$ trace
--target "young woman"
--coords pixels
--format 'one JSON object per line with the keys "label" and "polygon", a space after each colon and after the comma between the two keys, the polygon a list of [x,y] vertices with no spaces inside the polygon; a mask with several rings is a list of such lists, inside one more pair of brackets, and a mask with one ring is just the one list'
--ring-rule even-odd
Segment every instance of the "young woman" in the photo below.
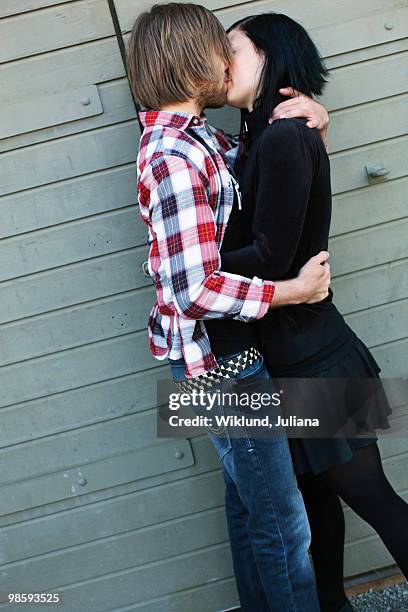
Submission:
{"label": "young woman", "polygon": [[[301,26],[285,15],[269,13],[246,18],[234,24],[228,31],[233,55],[228,92],[228,104],[242,109],[241,152],[238,169],[243,206],[232,210],[221,251],[223,271],[265,278],[283,279],[293,277],[310,255],[327,248],[331,213],[330,161],[318,131],[307,128],[304,119],[278,119],[269,124],[268,119],[283,99],[278,90],[288,84],[307,96],[322,94],[327,72],[311,39]],[[371,437],[290,439],[291,451],[299,486],[304,498],[312,533],[311,549],[319,595],[321,610],[327,612],[352,609],[343,589],[344,519],[340,498],[376,530],[403,573],[408,577],[408,505],[396,493],[384,474],[374,432]],[[262,320],[254,322],[268,370],[274,377],[297,378],[378,378],[380,368],[367,348],[346,323],[332,302],[332,291],[323,302],[312,305],[293,305],[270,312]],[[210,339],[222,347],[240,322],[208,322]],[[386,426],[390,409],[384,394],[379,393],[374,410],[374,421],[377,426]],[[345,396],[333,398],[333,406],[352,417],[358,405]]]}

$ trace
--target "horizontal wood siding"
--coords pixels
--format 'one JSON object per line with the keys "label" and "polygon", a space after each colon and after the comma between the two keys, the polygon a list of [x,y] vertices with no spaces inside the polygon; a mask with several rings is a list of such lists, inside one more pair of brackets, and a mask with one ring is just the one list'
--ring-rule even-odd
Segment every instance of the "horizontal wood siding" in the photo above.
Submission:
{"label": "horizontal wood siding", "polygon": [[[0,104],[4,112],[0,121],[0,402],[1,413],[0,540],[0,591],[60,591],[64,599],[63,610],[98,612],[123,609],[141,612],[216,612],[238,603],[223,507],[224,485],[216,452],[205,435],[185,440],[156,438],[156,382],[169,376],[167,364],[153,359],[148,348],[146,323],[154,292],[141,267],[147,255],[145,226],[140,222],[137,204],[135,163],[140,135],[106,0],[1,0],[0,5]],[[407,176],[408,10],[403,0],[340,0],[336,2],[285,0],[212,0],[206,3],[226,26],[245,15],[270,10],[284,11],[308,27],[332,73],[323,101],[331,113],[330,143],[334,204],[330,249],[336,302],[350,324],[373,351],[386,377],[407,376],[408,326],[408,181]],[[346,575],[353,575],[393,563],[373,530],[347,508]],[[386,472],[401,495],[408,499],[406,438],[383,437],[381,447]],[[126,42],[135,17],[154,3],[150,0],[115,0]],[[225,109],[208,112],[211,122],[236,132],[239,118],[236,111]],[[381,184],[369,185],[365,166],[383,165],[391,172]],[[397,403],[393,416],[393,427],[405,427],[408,407]]]}

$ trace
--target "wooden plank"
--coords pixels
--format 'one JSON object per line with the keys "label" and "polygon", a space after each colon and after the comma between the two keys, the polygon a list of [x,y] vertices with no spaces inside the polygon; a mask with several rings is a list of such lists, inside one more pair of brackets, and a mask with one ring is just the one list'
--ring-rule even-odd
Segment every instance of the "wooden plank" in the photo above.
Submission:
{"label": "wooden plank", "polygon": [[[138,449],[143,450],[152,446],[160,446],[165,440],[156,438],[156,411],[152,410],[124,416],[84,427],[33,440],[20,444],[2,448],[1,453],[4,463],[0,478],[0,487],[47,476],[59,479],[58,474],[76,468],[84,472],[95,464]],[[97,479],[99,483],[105,477],[102,472]],[[36,461],[30,460],[30,458],[36,455]],[[175,443],[179,440],[170,440]],[[77,452],[81,447],[81,453]]]}
{"label": "wooden plank", "polygon": [[[194,460],[188,440],[180,439],[171,442],[167,441],[126,452],[90,463],[85,462],[83,448],[81,460],[75,467],[66,467],[59,473],[46,473],[40,476],[31,476],[30,480],[22,480],[3,485],[1,489],[2,494],[0,506],[0,515],[5,515],[29,509],[34,507],[88,494],[98,490],[107,488],[179,469],[193,464]],[[50,465],[55,464],[55,458],[59,456],[59,452],[57,448],[48,460]]]}
{"label": "wooden plank", "polygon": [[[88,505],[110,500],[116,497],[129,496],[146,489],[170,485],[182,481],[187,481],[210,471],[218,471],[222,480],[219,458],[207,434],[191,437],[190,442],[195,460],[194,465],[178,470],[168,472],[114,486],[107,489],[102,489],[88,494],[84,493],[80,498],[72,497],[46,505],[39,506],[20,512],[18,516],[20,521],[33,521],[61,511],[65,512]],[[15,524],[15,518],[12,514],[0,517],[1,528]]]}
{"label": "wooden plank", "polygon": [[[391,10],[405,5],[402,0],[375,0],[371,2],[363,0],[357,5],[350,0],[340,0],[334,4],[327,4],[317,0],[312,0],[306,4],[300,4],[294,0],[285,0],[284,6],[277,0],[250,0],[246,5],[236,8],[237,3],[232,1],[224,2],[224,6],[216,12],[217,17],[224,23],[228,25],[241,18],[265,12],[283,12],[303,24],[306,28],[335,24],[358,18],[379,11]],[[129,2],[129,0],[119,0],[119,2]]]}
{"label": "wooden plank", "polygon": [[322,103],[331,111],[371,101],[384,99],[384,94],[388,97],[400,94],[406,93],[408,89],[408,72],[406,68],[408,64],[408,53],[404,52],[394,55],[376,59],[359,64],[339,68],[333,71],[330,83],[321,99]]}
{"label": "wooden plank", "polygon": [[[125,249],[132,248],[141,244],[147,244],[146,226],[140,221],[135,206],[121,211],[116,211],[65,225],[14,238],[3,240],[0,246],[0,255],[4,263],[4,273],[1,281],[91,258]],[[81,283],[81,278],[76,281]]]}
{"label": "wooden plank", "polygon": [[71,1],[75,2],[78,0],[19,0],[17,4],[15,0],[2,0],[0,8],[0,18],[25,12],[35,10],[46,7],[63,3],[67,3]]}
{"label": "wooden plank", "polygon": [[393,565],[395,562],[383,543],[377,535],[367,540],[346,545],[345,549],[344,566],[344,574],[346,578],[355,575]]}
{"label": "wooden plank", "polygon": [[28,97],[46,95],[80,87],[112,80],[124,76],[125,74],[116,39],[112,37],[108,39],[92,42],[36,56],[15,62],[0,65],[0,104],[10,104],[21,101]]}
{"label": "wooden plank", "polygon": [[[399,457],[394,456],[400,451],[402,451],[398,454],[404,456],[406,461],[408,457],[408,414],[396,417],[390,417],[389,421],[390,425],[388,429],[383,431],[379,430],[379,438],[385,449],[389,449],[393,456],[391,459],[393,466]],[[404,479],[401,475],[397,480],[399,489],[408,489],[408,487],[403,486]]]}
{"label": "wooden plank", "polygon": [[339,112],[335,112],[331,117],[329,137],[329,149],[330,153],[365,145],[390,138],[401,136],[408,133],[408,95],[395,97],[391,100],[387,99],[377,102],[364,104],[364,110],[360,107],[349,109]]}
{"label": "wooden plank", "polygon": [[0,238],[5,238],[46,228],[58,224],[76,220],[100,213],[116,210],[131,205],[135,205],[134,214],[139,215],[137,203],[137,184],[134,163],[115,167],[82,176],[24,191],[20,193],[0,198],[1,223]]}
{"label": "wooden plank", "polygon": [[325,58],[326,67],[330,70],[340,67],[367,61],[380,57],[384,57],[390,55],[403,52],[408,50],[408,38],[403,39],[369,47],[355,50],[351,52],[338,54],[332,57]]}
{"label": "wooden plank", "polygon": [[147,248],[141,247],[107,255],[101,255],[94,259],[87,260],[38,273],[34,275],[28,275],[2,283],[1,288],[2,298],[0,302],[0,323],[5,323],[76,304],[82,303],[138,288],[152,285],[150,278],[145,276],[142,271],[142,264],[147,258]]}
{"label": "wooden plank", "polygon": [[408,297],[408,259],[403,259],[405,260],[393,262],[340,277],[334,278],[333,284],[334,300],[340,311],[344,314],[359,311],[404,298]]}
{"label": "wooden plank", "polygon": [[115,166],[136,161],[138,149],[139,130],[135,120],[119,126],[111,126],[98,130],[36,145],[30,148],[7,152],[3,154],[0,172],[0,180],[2,184],[0,195],[4,195],[25,189],[47,184]]}
{"label": "wooden plank", "polygon": [[4,139],[0,141],[0,152],[8,151],[57,138],[61,138],[65,136],[130,120],[136,118],[136,113],[127,80],[123,79],[118,79],[120,80],[107,83],[102,83],[97,87],[103,109],[103,113],[92,117],[79,119],[73,122],[50,126],[46,128]]}
{"label": "wooden plank", "polygon": [[408,405],[405,400],[407,398],[403,398],[403,402],[405,402],[401,405],[393,405],[392,407],[393,411],[390,420],[395,421],[396,425],[401,419],[405,420],[408,416]]}
{"label": "wooden plank", "polygon": [[[332,56],[356,50],[405,38],[408,30],[408,6],[398,7],[389,6],[386,11],[366,14],[358,18],[353,18],[345,22],[343,21],[327,26],[314,27],[314,24],[310,30],[311,36],[324,57]],[[384,24],[392,24],[393,28],[387,29]]]}
{"label": "wooden plank", "polygon": [[41,98],[32,98],[19,104],[4,106],[0,118],[0,140],[16,135],[41,129],[46,127],[78,120],[104,113],[96,86],[89,86]]}
{"label": "wooden plank", "polygon": [[87,0],[79,2],[72,2],[62,6],[56,6],[33,12],[25,13],[1,21],[1,33],[3,44],[0,53],[0,63],[14,60],[53,50],[70,46],[113,35],[114,31],[107,1],[106,3],[99,0]]}
{"label": "wooden plank", "polygon": [[[405,485],[406,479],[405,473],[399,477],[397,475],[393,476],[396,469],[400,470],[400,464],[407,460],[408,443],[407,430],[407,415],[403,418],[392,419],[392,414],[390,417],[390,429],[382,430],[377,430],[379,440],[378,443],[380,449],[381,455],[387,475],[391,481],[395,478],[396,482],[395,486],[398,491],[405,491],[408,487]],[[389,389],[394,379],[385,378],[381,372],[384,382],[384,387]]]}
{"label": "wooden plank", "polygon": [[406,331],[408,328],[408,301],[407,299],[362,311],[346,317],[347,322],[359,337],[370,347],[376,346],[406,337]]}
{"label": "wooden plank", "polygon": [[130,294],[118,295],[94,302],[50,312],[29,319],[2,325],[0,329],[0,367],[28,359],[49,354],[116,336],[146,329],[149,313],[155,300],[155,294],[153,288],[149,287],[135,291]]}
{"label": "wooden plank", "polygon": [[[171,529],[167,523],[163,524],[153,525],[146,529],[128,531],[109,538],[99,536],[97,540],[86,545],[64,547],[50,555],[38,556],[30,559],[30,580],[34,581],[44,576],[52,576],[55,584],[71,584],[78,581],[86,581],[114,573],[131,570],[159,562],[174,555],[187,555],[197,550],[218,546],[228,541],[228,537],[224,509],[221,507],[171,521]],[[13,580],[19,584],[25,584],[25,568],[23,563],[13,567]]]}
{"label": "wooden plank", "polygon": [[157,403],[157,384],[158,380],[170,379],[170,371],[165,361],[165,365],[148,372],[141,372],[83,387],[54,395],[46,396],[2,409],[2,427],[0,439],[0,448],[69,430],[97,423],[101,423],[115,418],[155,408]]}
{"label": "wooden plank", "polygon": [[408,177],[392,181],[388,181],[354,191],[335,196],[333,202],[333,214],[330,235],[333,237],[341,234],[358,230],[389,221],[400,219],[408,215]]}
{"label": "wooden plank", "polygon": [[[369,185],[366,166],[384,166],[390,172],[386,180],[407,176],[407,165],[405,161],[406,149],[408,137],[404,136],[392,140],[373,144],[360,148],[334,154],[331,157],[332,191],[334,195],[354,189],[365,187]],[[376,185],[370,185],[374,190]]]}
{"label": "wooden plank", "polygon": [[[236,7],[234,2],[228,2],[227,6],[215,12],[217,16],[226,28],[236,21],[249,15],[253,15],[271,11],[276,12],[283,12],[302,24],[307,30],[312,32],[318,28],[326,27],[328,31],[332,25],[339,29],[343,24],[362,19],[370,20],[375,16],[375,12],[387,12],[388,15],[405,6],[403,0],[375,0],[371,2],[364,0],[356,3],[351,0],[340,0],[335,3],[325,3],[320,0],[310,0],[306,3],[300,3],[296,0],[285,0],[284,6],[279,0],[258,0]],[[371,44],[377,33],[375,28],[372,33]],[[382,29],[385,25],[380,21]]]}
{"label": "wooden plank", "polygon": [[38,398],[88,385],[141,371],[145,369],[156,367],[163,363],[153,358],[150,352],[146,332],[135,332],[127,335],[43,357],[8,366],[2,367],[2,384],[0,390],[0,407],[6,406],[16,403]]}
{"label": "wooden plank", "polygon": [[404,339],[396,342],[389,343],[381,347],[376,347],[373,351],[373,355],[378,362],[382,369],[382,376],[387,377],[402,378],[408,376],[408,369],[406,357],[408,348],[408,340]]}
{"label": "wooden plank", "polygon": [[[126,496],[119,496],[94,504],[76,507],[65,513],[54,513],[35,522],[23,521],[15,525],[2,528],[2,545],[3,557],[7,564],[29,557],[43,556],[65,547],[68,538],[72,547],[95,542],[99,539],[117,537],[125,533],[136,533],[151,527],[194,514],[203,513],[212,509],[222,507],[224,503],[224,484],[220,470],[217,470],[159,486],[145,489]],[[167,504],[162,504],[165,495]]]}
{"label": "wooden plank", "polygon": [[[404,470],[404,464],[407,460],[408,442],[406,433],[407,421],[407,413],[404,418],[400,418],[394,420],[390,419],[391,430],[378,430],[379,439],[378,443],[386,472],[388,477],[391,481],[395,478],[395,486],[398,491],[403,491],[408,490],[408,486],[406,483],[406,470]],[[385,388],[389,387],[392,380],[385,379]]]}
{"label": "wooden plank", "polygon": [[237,592],[235,579],[233,576],[230,578],[225,578],[209,584],[205,584],[194,588],[169,594],[158,599],[155,598],[145,602],[125,607],[127,611],[148,612],[191,612],[191,610],[202,610],[204,605],[209,612],[222,612],[228,610],[239,610],[239,600]]}
{"label": "wooden plank", "polygon": [[392,222],[357,232],[333,238],[328,246],[331,254],[331,266],[335,275],[348,273],[408,257],[408,243],[406,239],[408,228],[408,218],[403,220]]}
{"label": "wooden plank", "polygon": [[[154,571],[150,566],[132,569],[104,576],[103,578],[61,586],[58,590],[69,610],[77,610],[79,602],[87,601],[87,612],[106,612],[116,606],[118,608],[139,603],[143,605],[151,599],[158,599],[178,591],[189,591],[200,585],[209,584],[233,575],[232,562],[229,544],[221,544],[207,549],[198,550],[184,555],[173,556],[154,565]],[[45,577],[41,576],[38,588],[44,584]],[[215,608],[204,608],[201,612],[210,612]],[[31,579],[27,578],[28,587]],[[176,566],[178,571],[173,571]]]}
{"label": "wooden plank", "polygon": [[[2,449],[1,453],[4,463],[0,485],[2,494],[1,498],[0,511],[2,515],[65,499],[139,479],[145,479],[155,475],[193,465],[194,461],[189,442],[183,439],[156,439],[156,411],[135,414],[55,435]],[[28,455],[37,458],[27,460]],[[179,457],[178,450],[183,453]]]}

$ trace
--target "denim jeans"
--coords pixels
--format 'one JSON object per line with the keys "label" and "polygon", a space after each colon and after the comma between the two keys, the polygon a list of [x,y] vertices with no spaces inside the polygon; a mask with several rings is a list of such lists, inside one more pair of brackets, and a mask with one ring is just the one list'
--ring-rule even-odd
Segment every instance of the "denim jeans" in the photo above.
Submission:
{"label": "denim jeans", "polygon": [[[222,465],[225,484],[225,507],[234,571],[242,612],[318,612],[319,607],[315,581],[308,553],[311,539],[310,529],[302,496],[298,488],[286,436],[261,438],[248,435],[241,437],[230,436],[227,429],[222,437],[206,430],[217,452]],[[236,378],[271,378],[261,357],[239,374]],[[185,380],[185,368],[183,360],[169,361],[173,380]],[[216,360],[227,360],[230,356]]]}

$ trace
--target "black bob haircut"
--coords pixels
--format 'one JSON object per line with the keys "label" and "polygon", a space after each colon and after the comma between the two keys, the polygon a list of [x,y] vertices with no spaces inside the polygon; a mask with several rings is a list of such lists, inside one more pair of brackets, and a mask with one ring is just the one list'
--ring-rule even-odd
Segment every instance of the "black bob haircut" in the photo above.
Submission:
{"label": "black bob haircut", "polygon": [[260,79],[260,87],[254,104],[254,108],[260,107],[265,117],[270,117],[274,108],[286,98],[279,93],[279,88],[291,86],[309,97],[321,94],[327,81],[326,78],[329,74],[321,58],[318,50],[305,29],[298,23],[286,15],[277,13],[265,13],[247,17],[236,22],[228,28],[227,33],[237,29],[243,31],[258,50],[264,54],[265,60]]}

